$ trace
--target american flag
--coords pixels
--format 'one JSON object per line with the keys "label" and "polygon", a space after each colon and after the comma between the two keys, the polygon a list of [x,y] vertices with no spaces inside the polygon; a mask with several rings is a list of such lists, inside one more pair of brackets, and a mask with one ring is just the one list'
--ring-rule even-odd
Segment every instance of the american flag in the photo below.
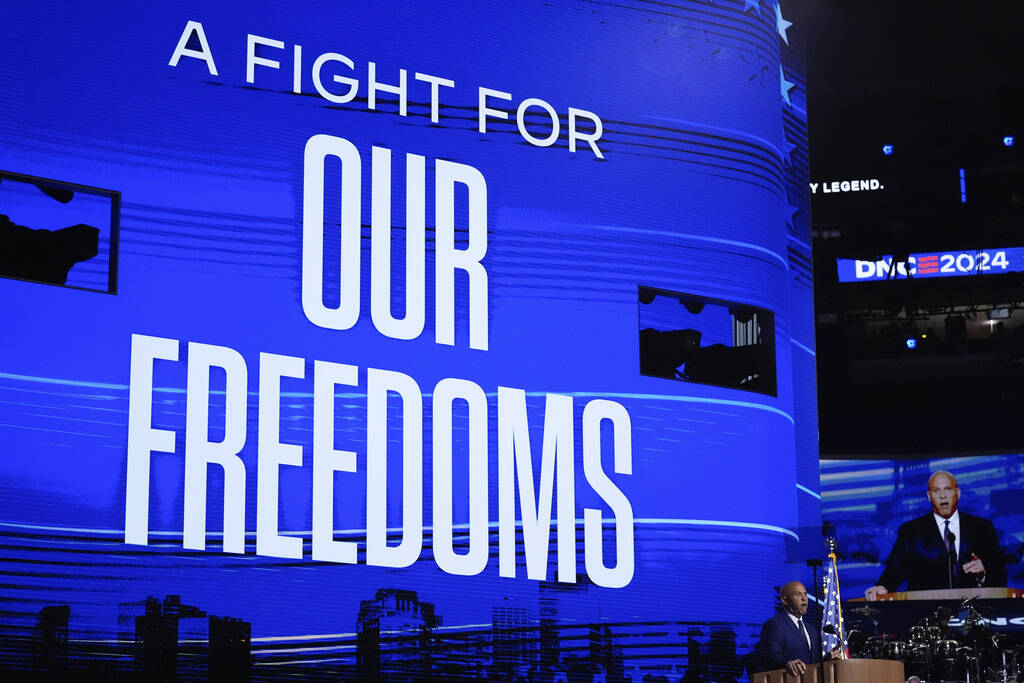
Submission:
{"label": "american flag", "polygon": [[[824,610],[822,622],[822,638],[821,638],[823,653],[827,653],[841,645],[844,654],[846,650],[846,636],[842,620],[838,574],[836,562],[836,556],[833,551],[829,556],[829,563],[825,581],[825,595]],[[825,628],[831,624],[833,633],[827,633]]]}

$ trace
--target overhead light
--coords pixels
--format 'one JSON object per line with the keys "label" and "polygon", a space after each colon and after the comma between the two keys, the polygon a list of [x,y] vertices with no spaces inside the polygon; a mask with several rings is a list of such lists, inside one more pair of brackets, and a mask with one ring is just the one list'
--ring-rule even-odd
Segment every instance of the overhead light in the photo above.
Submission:
{"label": "overhead light", "polygon": [[[887,156],[891,156],[893,154],[894,148],[892,144],[883,145],[882,150],[883,154]],[[1012,144],[1012,137],[1011,139],[1011,146]],[[1005,144],[1005,137],[1004,142]]]}

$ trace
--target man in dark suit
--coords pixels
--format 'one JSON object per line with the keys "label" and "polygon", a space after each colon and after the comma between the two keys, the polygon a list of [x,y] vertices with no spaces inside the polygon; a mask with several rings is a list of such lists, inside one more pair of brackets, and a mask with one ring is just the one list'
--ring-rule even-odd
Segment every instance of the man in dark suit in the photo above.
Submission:
{"label": "man in dark suit", "polygon": [[927,495],[932,507],[932,512],[901,525],[884,570],[876,585],[865,591],[865,598],[870,601],[898,588],[906,580],[908,591],[950,588],[1006,586],[1007,578],[1004,557],[993,526],[989,520],[959,512],[957,506],[961,493],[954,476],[947,471],[939,471],[930,476]]}
{"label": "man in dark suit", "polygon": [[765,623],[762,629],[759,646],[762,670],[787,669],[792,675],[802,675],[810,664],[821,661],[821,643],[820,636],[814,628],[808,628],[802,620],[808,609],[808,597],[804,585],[798,581],[793,581],[784,585],[780,592],[780,598],[784,609]]}

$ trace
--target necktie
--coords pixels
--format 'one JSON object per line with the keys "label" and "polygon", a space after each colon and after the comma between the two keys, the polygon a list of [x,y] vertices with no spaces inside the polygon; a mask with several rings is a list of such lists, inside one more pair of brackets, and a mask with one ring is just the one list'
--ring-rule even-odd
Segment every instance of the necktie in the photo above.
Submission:
{"label": "necktie", "polygon": [[798,619],[798,623],[801,634],[805,643],[807,643],[809,653],[810,649],[810,643],[808,634],[803,623],[802,618]]}
{"label": "necktie", "polygon": [[950,523],[948,519],[943,523],[945,524],[944,537],[947,551],[948,569],[948,588],[955,588],[956,560],[956,549],[955,542],[956,538],[949,528]]}

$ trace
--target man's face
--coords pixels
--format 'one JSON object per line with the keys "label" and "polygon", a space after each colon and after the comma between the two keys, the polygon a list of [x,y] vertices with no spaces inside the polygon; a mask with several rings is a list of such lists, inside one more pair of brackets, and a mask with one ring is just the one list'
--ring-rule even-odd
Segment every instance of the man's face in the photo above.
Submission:
{"label": "man's face", "polygon": [[808,599],[806,590],[803,584],[799,582],[790,582],[783,587],[782,592],[782,601],[787,611],[796,616],[801,617],[807,612],[808,606]]}
{"label": "man's face", "polygon": [[947,519],[953,515],[957,508],[957,504],[960,496],[960,490],[952,478],[944,474],[939,474],[933,478],[929,486],[928,497],[936,514]]}

